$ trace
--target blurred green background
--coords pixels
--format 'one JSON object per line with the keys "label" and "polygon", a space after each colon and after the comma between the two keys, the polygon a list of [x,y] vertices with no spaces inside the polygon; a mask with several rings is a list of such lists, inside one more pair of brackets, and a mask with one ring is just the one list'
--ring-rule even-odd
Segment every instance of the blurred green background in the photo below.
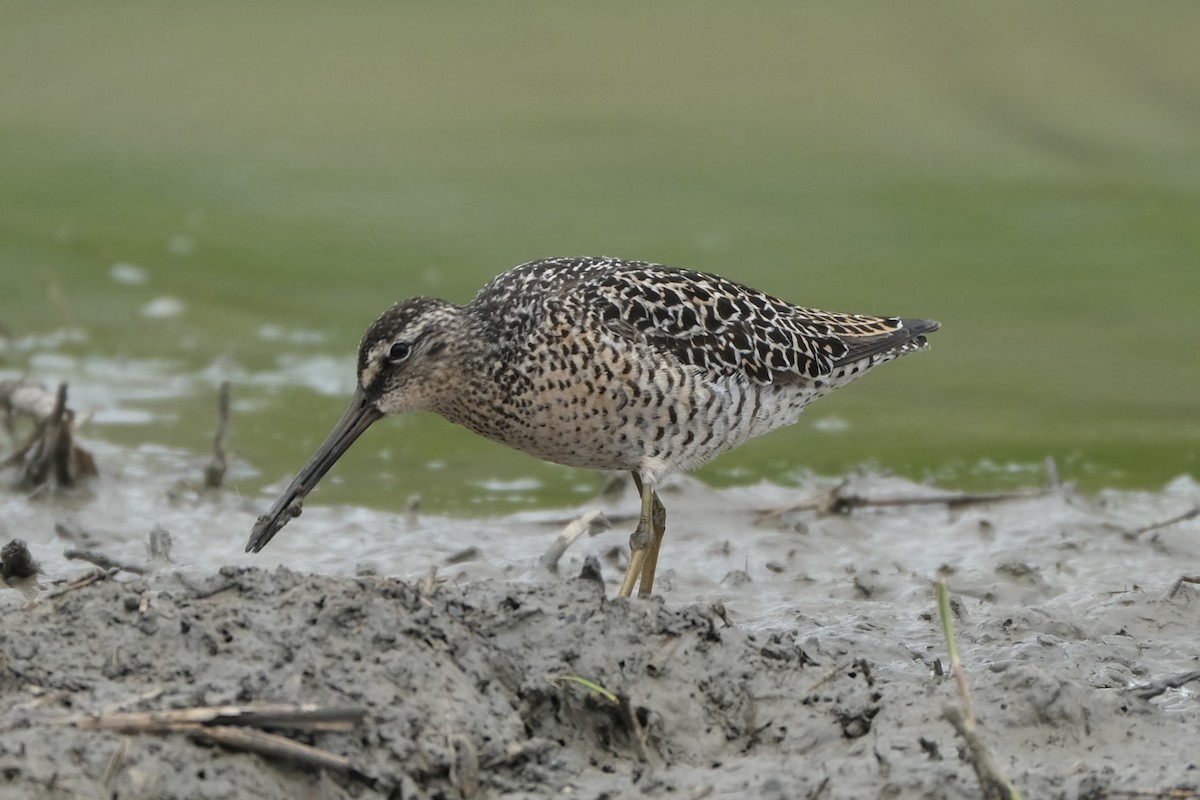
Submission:
{"label": "blurred green background", "polygon": [[[796,427],[753,442],[701,471],[713,483],[844,471],[864,462],[961,487],[1033,482],[1046,455],[1083,486],[1156,486],[1182,472],[1200,473],[1200,265],[1200,8],[1190,2],[752,4],[693,2],[521,3],[4,3],[0,12],[0,322],[7,336],[0,367],[58,381],[53,365],[92,365],[92,382],[106,381],[104,364],[151,363],[166,384],[192,388],[141,402],[156,418],[141,425],[97,425],[90,433],[122,443],[154,441],[206,452],[212,432],[214,384],[221,376],[336,367],[349,388],[359,334],[388,303],[416,293],[466,301],[490,276],[542,255],[611,254],[718,272],[808,306],[940,319],[932,351],[902,360],[810,408]],[[346,458],[318,499],[392,506],[417,491],[437,510],[562,501],[600,478],[540,463],[428,418],[379,424]],[[296,381],[234,381],[239,404],[230,443],[262,476],[239,483],[246,494],[293,473],[336,419],[346,399]],[[54,346],[57,362],[13,343],[67,325],[84,328],[87,338]],[[158,319],[141,310],[162,295],[180,299],[183,313]],[[538,487],[513,498],[487,482],[534,477]],[[144,285],[115,282],[110,267],[123,262],[145,270]]]}

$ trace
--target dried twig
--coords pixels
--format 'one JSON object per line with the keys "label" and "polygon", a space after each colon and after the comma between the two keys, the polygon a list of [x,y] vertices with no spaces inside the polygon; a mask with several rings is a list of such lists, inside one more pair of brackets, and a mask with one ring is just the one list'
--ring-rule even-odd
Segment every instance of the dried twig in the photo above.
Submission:
{"label": "dried twig", "polygon": [[620,711],[636,742],[639,756],[643,763],[650,764],[650,760],[648,744],[649,731],[641,724],[637,712],[628,696],[622,693],[618,695]]}
{"label": "dried twig", "polygon": [[444,563],[448,565],[455,565],[478,560],[482,557],[482,551],[477,547],[472,545],[462,549],[448,556],[444,559]]}
{"label": "dried twig", "polygon": [[1125,789],[1101,788],[1095,796],[1098,800],[1195,800],[1200,797],[1200,789],[1185,788],[1153,789]]}
{"label": "dried twig", "polygon": [[321,731],[350,731],[365,717],[367,710],[362,707],[324,707],[311,704],[290,705],[284,704],[260,704],[256,705],[238,705],[210,706],[142,712],[123,712],[100,715],[79,715],[49,720],[52,724],[69,726],[84,730],[107,730],[130,734],[163,732],[190,728],[194,726],[242,726]]}
{"label": "dried twig", "polygon": [[139,575],[143,575],[171,563],[170,555],[171,539],[169,531],[156,524],[149,534],[147,545],[147,562],[143,564],[119,560],[97,550],[71,548],[64,550],[63,557],[69,560],[79,560],[89,562],[106,571],[121,571]]}
{"label": "dried twig", "polygon": [[113,782],[117,775],[126,765],[131,747],[131,739],[128,737],[122,737],[117,747],[114,751],[107,764],[101,779],[101,784],[107,788],[111,788]]}
{"label": "dried twig", "polygon": [[664,643],[646,664],[646,672],[653,677],[659,677],[664,673],[667,663],[673,655],[679,644],[682,637],[678,635],[669,635]]}
{"label": "dried twig", "polygon": [[[362,721],[368,711],[360,707],[321,707],[309,704],[287,705],[221,706],[163,710],[151,712],[126,712],[98,715],[82,715],[42,720],[47,724],[69,726],[82,730],[112,731],[128,735],[183,733],[194,739],[321,769],[357,772],[346,757],[297,742],[280,735],[256,729],[264,727],[313,731],[349,731]],[[4,724],[0,730],[12,727]]]}
{"label": "dried twig", "polygon": [[811,696],[819,688],[837,675],[844,669],[853,663],[853,659],[837,664],[823,675],[806,690],[805,696]]}
{"label": "dried twig", "polygon": [[22,465],[20,485],[25,488],[37,488],[47,484],[52,474],[58,485],[71,486],[81,477],[94,476],[97,472],[94,460],[89,452],[74,442],[73,433],[75,414],[66,406],[67,384],[62,382],[53,396],[39,385],[22,381],[0,384],[0,407],[5,411],[7,427],[12,428],[12,416],[19,413],[32,417],[36,422],[34,431],[5,458],[0,461],[0,467]]}
{"label": "dried twig", "polygon": [[445,578],[438,578],[437,565],[431,565],[429,570],[426,574],[417,584],[418,598],[420,603],[428,607],[432,608],[433,604],[431,599],[436,593],[439,587],[445,582]]}
{"label": "dried twig", "polygon": [[101,580],[106,579],[115,575],[121,570],[115,568],[107,570],[97,569],[78,579],[69,583],[63,585],[41,596],[38,600],[47,600],[56,598],[75,590],[83,588]]}
{"label": "dried twig", "polygon": [[336,754],[277,735],[258,730],[225,726],[188,728],[186,732],[194,739],[219,744],[228,748],[254,752],[267,757],[284,760],[318,769],[327,769],[341,771],[355,771],[347,757]]}
{"label": "dried twig", "polygon": [[81,560],[92,564],[104,570],[114,570],[127,572],[140,575],[147,573],[147,568],[143,565],[118,561],[107,555],[98,551],[77,549],[68,549],[63,552],[64,559],[73,560]]}
{"label": "dried twig", "polygon": [[810,510],[821,515],[846,514],[857,508],[901,507],[927,505],[944,505],[950,508],[955,508],[972,505],[1041,497],[1051,493],[1051,489],[981,493],[951,493],[895,497],[872,498],[844,493],[845,482],[821,496],[791,506],[762,509],[755,512],[760,522],[776,518],[784,514]]}
{"label": "dried twig", "polygon": [[1200,506],[1196,506],[1189,510],[1173,517],[1146,525],[1130,531],[1127,535],[1130,538],[1136,538],[1148,532],[1192,519],[1200,516]]}
{"label": "dried twig", "polygon": [[211,488],[218,488],[222,485],[227,466],[225,443],[230,414],[230,390],[231,386],[229,381],[223,381],[220,386],[218,398],[218,423],[214,439],[214,454],[212,459],[205,468],[204,472],[205,486]]}
{"label": "dried twig", "polygon": [[65,470],[59,470],[56,456],[62,451],[61,442],[65,428],[63,418],[66,413],[66,394],[67,386],[64,382],[59,387],[54,404],[49,415],[41,421],[28,441],[29,446],[24,451],[30,455],[25,463],[20,482],[26,488],[39,486],[47,482],[53,465],[56,476]]}
{"label": "dried twig", "polygon": [[955,729],[959,736],[963,739],[967,749],[967,757],[975,771],[981,787],[982,797],[986,800],[1020,800],[1020,796],[1013,787],[980,737],[972,721],[968,721],[961,710],[951,706],[944,709],[943,716]]}
{"label": "dried twig", "polygon": [[974,731],[975,723],[972,703],[964,669],[958,654],[953,628],[951,606],[948,589],[945,577],[941,575],[936,586],[936,597],[939,614],[947,644],[951,667],[963,708],[962,717],[965,725]]}
{"label": "dried twig", "polygon": [[558,562],[568,549],[575,541],[586,533],[592,536],[609,529],[611,523],[600,511],[594,510],[586,513],[571,522],[566,526],[547,551],[539,560],[539,564],[542,568],[551,572],[557,571]]}
{"label": "dried twig", "polygon": [[985,800],[1022,800],[1020,796],[996,761],[978,733],[965,672],[958,653],[954,634],[946,581],[944,576],[939,579],[936,588],[937,605],[947,643],[950,660],[960,698],[962,708],[947,707],[943,714],[966,744],[969,760],[976,773]]}

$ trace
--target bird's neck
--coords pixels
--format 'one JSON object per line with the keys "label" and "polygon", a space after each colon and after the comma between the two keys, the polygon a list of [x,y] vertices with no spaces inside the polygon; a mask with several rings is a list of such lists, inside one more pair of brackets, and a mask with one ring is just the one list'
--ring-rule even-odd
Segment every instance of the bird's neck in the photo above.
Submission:
{"label": "bird's neck", "polygon": [[520,337],[511,335],[517,332],[478,326],[469,314],[464,316],[461,333],[447,348],[455,350],[445,360],[446,368],[453,371],[441,385],[454,389],[440,393],[432,410],[450,421],[464,426],[483,436],[503,442],[508,440],[507,432],[514,424],[518,424],[519,408],[514,401],[520,394],[525,376],[516,369],[520,354],[516,351]]}

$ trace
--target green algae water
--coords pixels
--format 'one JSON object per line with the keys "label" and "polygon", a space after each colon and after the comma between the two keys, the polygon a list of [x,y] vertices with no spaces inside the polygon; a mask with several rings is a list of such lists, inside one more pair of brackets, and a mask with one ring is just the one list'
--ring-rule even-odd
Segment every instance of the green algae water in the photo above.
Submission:
{"label": "green algae water", "polygon": [[[1190,79],[1200,68],[1184,4],[1136,10],[1121,4],[982,7],[739,8],[713,3],[579,7],[532,3],[441,6],[230,4],[161,8],[135,3],[7,6],[1,32],[0,163],[0,374],[71,383],[74,405],[95,414],[84,435],[131,448],[149,442],[206,456],[215,424],[216,385],[231,379],[235,398],[230,444],[243,466],[235,486],[251,498],[291,477],[339,416],[353,386],[357,337],[391,301],[422,293],[465,303],[488,278],[520,262],[548,255],[605,254],[713,271],[807,306],[941,320],[929,352],[909,356],[808,407],[799,424],[753,442],[700,470],[708,483],[795,482],[807,471],[834,475],[864,464],[967,489],[1040,483],[1046,458],[1082,487],[1158,487],[1179,473],[1200,473],[1200,355],[1195,310],[1200,300],[1200,93]],[[465,514],[567,502],[596,490],[600,476],[541,463],[425,415],[378,423],[326,478],[311,500],[398,508],[418,494],[427,508]]]}

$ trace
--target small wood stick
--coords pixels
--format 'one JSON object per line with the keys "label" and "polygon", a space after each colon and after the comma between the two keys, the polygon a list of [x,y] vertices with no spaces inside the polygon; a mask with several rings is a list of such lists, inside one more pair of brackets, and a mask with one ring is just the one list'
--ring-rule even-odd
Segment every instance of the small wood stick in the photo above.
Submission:
{"label": "small wood stick", "polygon": [[294,741],[285,737],[258,730],[226,726],[198,727],[187,730],[192,738],[236,749],[254,752],[267,757],[285,760],[319,769],[328,769],[340,771],[353,771],[349,758]]}
{"label": "small wood stick", "polygon": [[573,543],[579,538],[586,533],[593,535],[609,528],[611,524],[599,510],[593,510],[584,514],[567,525],[544,555],[539,560],[539,566],[548,571],[556,572],[558,562]]}
{"label": "small wood stick", "polygon": [[1197,506],[1187,511],[1168,519],[1148,524],[1132,531],[1128,534],[1132,539],[1140,536],[1145,533],[1195,518],[1200,515],[1200,506]]}
{"label": "small wood stick", "polygon": [[75,549],[68,549],[63,552],[64,559],[73,560],[81,560],[92,564],[104,570],[114,569],[135,574],[145,574],[147,570],[145,566],[118,561],[98,551]]}
{"label": "small wood stick", "polygon": [[943,574],[936,583],[936,597],[939,614],[947,644],[949,656],[961,703],[961,710],[949,705],[942,714],[965,742],[969,756],[969,760],[977,776],[984,800],[1021,800],[1021,797],[996,761],[978,733],[965,671],[958,654],[951,615],[947,582]]}
{"label": "small wood stick", "polygon": [[1050,493],[1045,489],[1025,491],[981,493],[950,493],[942,495],[920,495],[903,497],[873,498],[836,493],[786,507],[762,509],[755,512],[761,522],[787,513],[802,511],[814,511],[820,514],[844,513],[857,508],[871,508],[902,507],[924,505],[943,505],[953,508],[970,505],[1040,497]]}
{"label": "small wood stick", "polygon": [[214,457],[204,469],[205,485],[210,488],[218,488],[222,485],[227,466],[225,443],[230,414],[230,396],[231,384],[228,380],[221,382],[218,398],[218,423],[214,439]]}
{"label": "small wood stick", "polygon": [[366,709],[359,707],[322,707],[309,704],[297,705],[212,706],[162,710],[149,712],[124,712],[95,716],[91,715],[68,717],[53,722],[89,730],[112,730],[128,733],[160,732],[188,728],[192,726],[249,726],[312,730],[341,731],[351,730],[366,716]]}

